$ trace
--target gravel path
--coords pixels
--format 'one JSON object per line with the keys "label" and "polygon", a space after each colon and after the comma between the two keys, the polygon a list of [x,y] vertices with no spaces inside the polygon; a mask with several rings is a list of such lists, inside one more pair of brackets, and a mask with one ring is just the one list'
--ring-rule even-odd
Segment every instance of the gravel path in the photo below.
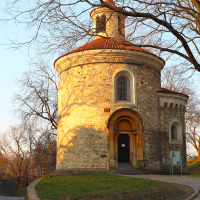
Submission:
{"label": "gravel path", "polygon": [[[145,178],[155,180],[167,182],[177,183],[181,184],[188,185],[197,190],[200,192],[200,178],[194,178],[182,177],[162,175],[127,175],[131,177]],[[197,196],[196,196],[195,200],[200,200],[200,194]]]}
{"label": "gravel path", "polygon": [[4,197],[0,196],[0,200],[24,200],[24,197]]}

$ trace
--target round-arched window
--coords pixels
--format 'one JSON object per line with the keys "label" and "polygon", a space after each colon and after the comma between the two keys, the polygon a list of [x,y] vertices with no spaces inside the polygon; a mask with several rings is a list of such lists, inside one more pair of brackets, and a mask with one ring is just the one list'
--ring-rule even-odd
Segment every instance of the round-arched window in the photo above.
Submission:
{"label": "round-arched window", "polygon": [[114,93],[113,103],[120,104],[126,104],[136,105],[136,87],[135,78],[132,72],[132,71],[125,69],[120,71],[119,71],[115,74],[114,75],[114,88],[113,95]]}
{"label": "round-arched window", "polygon": [[123,35],[125,35],[125,27],[124,26],[125,22],[124,18],[122,18],[118,17],[118,32]]}
{"label": "round-arched window", "polygon": [[119,77],[118,82],[118,100],[127,100],[127,82],[125,78],[123,77]]}
{"label": "round-arched window", "polygon": [[182,144],[183,138],[182,127],[181,123],[178,120],[174,120],[170,122],[169,127],[169,142],[173,144]]}
{"label": "round-arched window", "polygon": [[101,17],[97,16],[96,19],[96,33],[103,32],[107,31],[106,30],[106,16],[104,15],[100,16]]}

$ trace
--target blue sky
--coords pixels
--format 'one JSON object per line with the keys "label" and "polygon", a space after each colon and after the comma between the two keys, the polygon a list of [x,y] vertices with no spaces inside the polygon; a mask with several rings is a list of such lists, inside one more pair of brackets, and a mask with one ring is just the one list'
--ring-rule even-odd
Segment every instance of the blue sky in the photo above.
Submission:
{"label": "blue sky", "polygon": [[[0,77],[0,89],[1,93],[0,100],[0,133],[4,132],[8,129],[10,125],[14,125],[19,121],[15,117],[13,113],[14,109],[12,102],[12,98],[13,94],[20,90],[19,89],[15,82],[16,78],[20,78],[24,72],[28,70],[29,67],[31,67],[29,63],[31,58],[34,58],[35,54],[33,49],[28,49],[28,47],[24,47],[17,50],[10,48],[10,41],[8,40],[13,40],[17,39],[19,41],[28,41],[32,34],[31,30],[26,29],[22,26],[16,26],[13,21],[4,24],[0,23],[0,54],[1,52],[0,59],[0,70],[1,68]],[[7,19],[9,16],[4,13],[0,12],[0,19]],[[5,2],[1,2],[0,9],[4,6]],[[53,61],[57,56],[52,60],[52,69],[53,67]]]}
{"label": "blue sky", "polygon": [[11,103],[11,98],[14,92],[15,92],[19,89],[18,88],[14,82],[15,79],[20,77],[24,71],[28,68],[29,64],[29,57],[27,48],[23,48],[20,50],[8,49],[7,45],[9,42],[8,38],[16,38],[17,35],[20,35],[21,38],[26,38],[28,34],[27,32],[18,28],[14,25],[12,23],[8,24],[4,24],[4,25],[0,27],[1,32],[0,43],[0,53],[1,51],[0,60],[1,65],[0,70],[1,68],[0,77],[0,89],[1,93],[0,102],[0,132],[5,131],[7,127],[11,124],[15,124],[17,121],[11,113],[13,109]]}

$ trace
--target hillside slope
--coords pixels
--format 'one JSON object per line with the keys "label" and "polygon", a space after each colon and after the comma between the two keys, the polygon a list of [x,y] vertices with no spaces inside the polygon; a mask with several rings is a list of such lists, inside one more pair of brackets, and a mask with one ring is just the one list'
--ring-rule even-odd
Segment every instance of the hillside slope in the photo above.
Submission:
{"label": "hillside slope", "polygon": [[188,170],[189,170],[191,175],[200,175],[200,159],[198,158],[194,159],[188,159],[187,163],[188,165]]}

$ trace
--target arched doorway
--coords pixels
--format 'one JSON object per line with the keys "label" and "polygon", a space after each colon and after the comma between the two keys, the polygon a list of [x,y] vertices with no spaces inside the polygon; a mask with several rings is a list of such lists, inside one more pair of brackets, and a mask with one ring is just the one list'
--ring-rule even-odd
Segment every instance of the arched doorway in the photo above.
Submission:
{"label": "arched doorway", "polygon": [[118,137],[118,163],[129,163],[130,161],[130,151],[129,138],[128,134],[120,134]]}
{"label": "arched doorway", "polygon": [[118,137],[118,163],[120,162],[125,163],[129,163],[130,161],[130,141],[129,139],[131,130],[134,125],[130,122],[132,121],[126,116],[127,117],[123,116],[124,117],[120,117],[119,120],[116,121],[115,130],[116,134]]}
{"label": "arched doorway", "polygon": [[117,167],[118,163],[122,162],[126,162],[130,163],[135,166],[137,165],[137,160],[143,160],[143,144],[142,133],[144,129],[144,124],[142,119],[139,114],[131,109],[123,108],[125,109],[120,109],[114,112],[109,119],[108,122],[109,138],[108,136],[109,142],[109,159],[110,167],[111,169]]}

